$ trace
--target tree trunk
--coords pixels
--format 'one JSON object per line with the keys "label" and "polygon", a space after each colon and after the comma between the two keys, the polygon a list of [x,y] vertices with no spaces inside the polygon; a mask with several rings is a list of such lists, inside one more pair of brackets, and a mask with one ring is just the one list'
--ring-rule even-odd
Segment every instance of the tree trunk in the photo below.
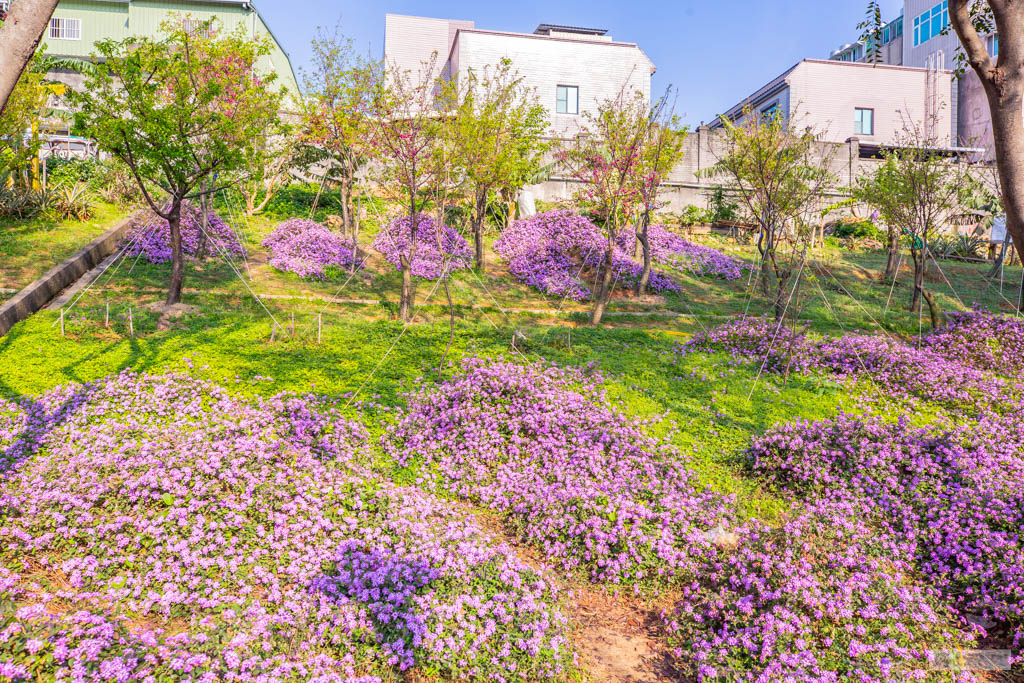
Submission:
{"label": "tree trunk", "polygon": [[895,229],[889,227],[888,236],[888,242],[887,261],[882,280],[886,282],[892,282],[898,276],[899,254],[899,236]]}
{"label": "tree trunk", "polygon": [[413,285],[411,270],[411,259],[403,253],[400,257],[402,280],[402,284],[400,297],[399,316],[402,321],[407,323],[411,320],[412,308],[412,301],[414,296]]}
{"label": "tree trunk", "polygon": [[922,295],[928,305],[930,318],[933,329],[936,329],[942,325],[943,320],[941,312],[938,307],[931,292],[922,289]]}
{"label": "tree trunk", "polygon": [[2,114],[7,102],[26,66],[34,54],[59,0],[17,0],[7,14],[7,19],[0,28],[0,114]]}
{"label": "tree trunk", "polygon": [[637,232],[637,242],[642,247],[643,266],[638,284],[636,289],[637,297],[645,296],[651,272],[651,257],[648,230],[649,224],[649,210],[645,210],[642,220],[640,228]]}
{"label": "tree trunk", "polygon": [[168,216],[171,239],[172,265],[171,279],[165,304],[169,306],[180,302],[184,276],[184,264],[180,223],[181,209],[181,198],[174,198]]}
{"label": "tree trunk", "polygon": [[352,237],[352,260],[350,272],[355,272],[357,267],[358,253],[358,240],[360,229],[360,220],[361,206],[356,204],[355,208]]}
{"label": "tree trunk", "polygon": [[914,282],[910,307],[910,311],[915,313],[920,311],[921,300],[921,294],[923,290],[924,276],[924,270],[922,261],[922,257],[919,250],[912,247],[911,252],[914,268]]}
{"label": "tree trunk", "polygon": [[202,181],[200,185],[200,193],[201,229],[198,240],[196,252],[196,259],[200,261],[205,260],[208,243],[209,217],[208,198],[206,192],[206,182]]}
{"label": "tree trunk", "polygon": [[352,229],[350,205],[351,188],[348,184],[347,180],[343,180],[340,186],[342,221],[342,234],[350,234]]}
{"label": "tree trunk", "polygon": [[980,78],[989,104],[997,169],[1007,221],[1007,230],[1012,237],[1016,252],[1024,259],[1024,165],[1020,164],[1024,156],[1024,113],[1021,106],[1024,101],[1024,2],[996,2],[989,0],[1000,41],[1000,53],[998,63],[994,64],[983,40],[973,25],[970,12],[971,0],[951,0],[949,4],[950,20],[971,66]]}
{"label": "tree trunk", "polygon": [[483,240],[483,225],[485,216],[487,201],[487,195],[485,191],[483,194],[478,194],[475,204],[472,222],[472,226],[474,241],[475,257],[475,267],[482,271],[484,267]]}
{"label": "tree trunk", "polygon": [[613,261],[614,239],[609,236],[608,243],[600,278],[600,284],[590,322],[593,326],[601,323],[611,292],[611,287],[613,275]]}

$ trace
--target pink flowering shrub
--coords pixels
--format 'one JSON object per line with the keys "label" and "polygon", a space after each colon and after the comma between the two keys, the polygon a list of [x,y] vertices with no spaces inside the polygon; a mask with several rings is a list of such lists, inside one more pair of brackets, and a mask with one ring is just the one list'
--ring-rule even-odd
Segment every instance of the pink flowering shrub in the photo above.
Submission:
{"label": "pink flowering shrub", "polygon": [[[180,375],[150,376],[126,372],[94,383],[57,388],[36,399],[4,403],[0,409],[0,647],[0,670],[13,677],[26,667],[34,679],[125,680],[391,680],[414,665],[450,678],[525,681],[562,677],[570,652],[554,588],[544,575],[519,561],[511,548],[490,538],[461,507],[422,491],[398,486],[366,467],[367,433],[326,399],[285,393],[271,398],[241,399],[213,384]],[[35,579],[41,571],[62,577],[58,582],[42,584]],[[51,612],[46,605],[59,603],[73,608]]]}
{"label": "pink flowering shrub", "polygon": [[[936,680],[929,668],[928,650],[973,647],[973,639],[956,628],[954,620],[933,589],[920,583],[897,541],[877,538],[875,529],[856,506],[840,500],[809,506],[776,529],[754,519],[739,529],[739,547],[704,563],[684,586],[678,606],[662,615],[680,667],[701,681],[879,681]],[[966,675],[960,681],[977,680]]]}
{"label": "pink flowering shrub", "polygon": [[[126,257],[138,256],[151,263],[166,263],[172,260],[169,223],[151,212],[146,212],[141,219],[134,223],[124,240],[125,252]],[[207,234],[208,238],[206,249],[208,254],[218,258],[225,254],[230,257],[244,257],[244,250],[231,226],[211,210],[208,216]],[[202,220],[200,208],[185,201],[181,208],[180,226],[182,238],[182,252],[187,257],[194,257],[197,253],[202,232]]]}
{"label": "pink flowering shrub", "polygon": [[[730,280],[740,279],[745,264],[724,254],[718,250],[691,242],[672,232],[663,225],[655,224],[648,226],[648,239],[652,262],[672,267],[699,276],[707,276]],[[634,229],[630,228],[620,232],[617,242],[626,252],[632,254],[638,239]]]}
{"label": "pink flowering shrub", "polygon": [[[592,293],[582,275],[593,275],[604,257],[607,241],[601,230],[585,217],[567,210],[544,212],[527,219],[513,221],[494,244],[495,252],[507,262],[512,273],[517,279],[550,295],[579,300],[588,299]],[[633,285],[641,275],[642,265],[633,260],[625,250],[617,247],[613,254],[614,283],[621,286]],[[679,290],[679,285],[663,274],[652,271],[649,285],[653,291]]]}
{"label": "pink flowering shrub", "polygon": [[311,220],[295,218],[282,222],[263,241],[263,245],[269,252],[269,265],[279,270],[294,273],[303,278],[320,280],[352,264],[352,240],[335,232],[324,226]]}
{"label": "pink flowering shrub", "polygon": [[[975,312],[968,320],[972,330],[984,330],[979,341],[965,331],[968,324],[953,316],[951,324],[934,331],[919,347],[881,335],[851,334],[836,338],[810,339],[805,333],[764,318],[738,317],[720,326],[697,334],[678,350],[682,353],[701,351],[720,351],[728,353],[735,362],[752,361],[773,372],[800,371],[824,371],[842,378],[871,380],[889,396],[906,399],[917,398],[952,408],[970,407],[1003,411],[1019,409],[1024,405],[1024,385],[1012,378],[1021,367],[1019,350],[1024,347],[1024,326],[1004,317]],[[1002,359],[997,363],[988,363],[988,359]]]}
{"label": "pink flowering shrub", "polygon": [[[412,259],[411,270],[414,276],[434,280],[440,278],[446,259],[448,272],[470,268],[472,263],[472,252],[466,241],[455,229],[443,224],[439,228],[432,217],[425,213],[420,213],[416,215],[415,232],[411,228],[413,221],[407,216],[396,218],[384,227],[373,242],[373,247],[383,255],[385,259],[397,269],[401,268],[400,256],[409,253],[410,242],[415,235],[415,252]],[[442,247],[438,249],[438,236]]]}
{"label": "pink flowering shrub", "polygon": [[418,466],[422,483],[430,490],[441,490],[498,512],[527,541],[570,570],[580,571],[593,580],[620,584],[663,583],[673,576],[691,572],[695,559],[711,550],[702,531],[728,517],[729,498],[712,493],[698,484],[683,457],[668,444],[645,434],[644,425],[622,414],[605,396],[600,375],[538,363],[531,365],[468,359],[454,379],[409,395],[409,407],[383,441],[386,451],[401,463]]}
{"label": "pink flowering shrub", "polygon": [[853,514],[874,521],[876,532],[903,545],[902,555],[935,586],[965,621],[969,616],[993,621],[992,628],[977,627],[982,637],[1002,637],[1018,650],[1024,643],[1024,479],[1024,420],[1019,413],[1013,418],[985,415],[977,422],[950,428],[912,428],[902,421],[892,423],[843,415],[834,420],[810,423],[802,421],[778,426],[754,442],[750,452],[754,470],[776,485],[813,501],[842,498],[852,501]]}

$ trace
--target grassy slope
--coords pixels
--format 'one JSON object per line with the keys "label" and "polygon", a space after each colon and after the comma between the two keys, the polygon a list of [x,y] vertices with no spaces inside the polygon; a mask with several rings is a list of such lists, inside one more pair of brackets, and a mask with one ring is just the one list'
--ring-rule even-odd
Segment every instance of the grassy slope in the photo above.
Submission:
{"label": "grassy slope", "polygon": [[[189,357],[197,369],[224,383],[264,394],[287,389],[341,395],[358,390],[359,398],[400,406],[402,389],[420,376],[433,378],[448,341],[447,314],[440,289],[418,311],[419,323],[406,329],[389,319],[397,306],[398,275],[377,257],[340,292],[342,298],[383,300],[379,305],[325,304],[320,298],[338,295],[345,278],[312,284],[268,267],[258,244],[274,223],[261,218],[241,223],[250,253],[249,265],[236,264],[264,300],[257,304],[228,264],[214,259],[188,268],[186,302],[198,306],[200,313],[174,321],[170,330],[157,332],[157,315],[144,306],[161,298],[170,267],[127,260],[100,280],[66,317],[67,337],[60,338],[54,312],[39,313],[0,339],[0,395],[33,394],[62,383],[88,381],[125,368],[158,372]],[[575,327],[587,306],[543,296],[513,281],[490,254],[491,264],[480,279],[467,271],[456,276],[450,291],[457,306],[457,328],[449,359],[469,354],[495,355],[523,352],[528,358],[575,364],[594,362],[611,378],[611,392],[638,416],[669,414],[669,422],[681,428],[674,437],[684,453],[692,453],[701,476],[716,489],[738,493],[740,510],[753,515],[775,514],[780,504],[743,475],[740,456],[752,436],[778,422],[800,417],[815,418],[857,408],[851,393],[829,383],[801,377],[784,379],[759,375],[757,367],[730,367],[719,357],[693,356],[680,359],[674,351],[689,335],[722,316],[765,311],[765,305],[748,294],[745,280],[730,283],[680,276],[684,291],[652,302],[620,299],[611,310],[659,309],[698,316],[611,317],[603,330]],[[884,254],[852,254],[832,248],[823,254],[792,313],[825,334],[880,326],[909,336],[917,332],[918,316],[904,312],[910,273],[905,271],[887,310],[888,287],[869,277],[881,267]],[[975,301],[999,309],[999,294],[981,278],[985,266],[942,262],[942,269],[968,307]],[[930,283],[942,305],[953,310],[962,306],[937,272]],[[276,332],[276,343],[269,343],[271,323],[265,306],[284,327],[296,326],[293,339]],[[717,245],[748,259],[753,249],[721,241]],[[506,313],[502,309],[558,309],[570,314]],[[324,312],[323,344],[316,345],[316,315]],[[111,328],[102,325],[106,302],[111,304]],[[509,343],[516,331],[524,335],[514,352]],[[420,302],[429,294],[431,283],[420,283]],[[129,306],[136,336],[128,337]],[[1020,276],[1017,268],[1007,270],[1008,281]],[[318,300],[278,298],[307,295]],[[361,242],[372,240],[372,227]]]}
{"label": "grassy slope", "polygon": [[[33,281],[49,269],[101,234],[123,215],[123,210],[107,203],[96,204],[94,217],[84,221],[70,220],[58,221],[44,216],[29,220],[6,222],[0,229],[0,289],[20,289]],[[10,297],[11,293],[0,293],[0,302]]]}

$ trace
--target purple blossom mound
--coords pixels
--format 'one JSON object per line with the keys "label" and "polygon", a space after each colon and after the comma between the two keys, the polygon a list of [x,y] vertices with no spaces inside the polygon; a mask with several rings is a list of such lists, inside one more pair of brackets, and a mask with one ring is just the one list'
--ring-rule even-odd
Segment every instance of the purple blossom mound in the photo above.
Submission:
{"label": "purple blossom mound", "polygon": [[934,331],[918,347],[881,335],[852,334],[837,338],[811,339],[803,332],[764,318],[739,317],[713,329],[699,333],[680,348],[680,352],[717,351],[728,353],[736,362],[755,361],[772,372],[825,371],[841,378],[869,379],[884,390],[888,396],[907,399],[918,398],[948,407],[1009,412],[1024,409],[1024,386],[1013,378],[1022,366],[1016,366],[1024,343],[1024,324],[997,315],[976,312],[951,317],[951,323]]}
{"label": "purple blossom mound", "polygon": [[268,264],[279,270],[294,273],[303,278],[322,280],[333,270],[338,271],[352,264],[353,260],[353,245],[351,239],[331,231],[328,227],[310,220],[295,218],[280,223],[271,234],[264,239],[263,245],[269,252]]}
{"label": "purple blossom mound", "polygon": [[754,469],[772,483],[799,496],[819,501],[849,500],[850,516],[871,520],[878,536],[903,547],[902,556],[936,588],[962,619],[982,637],[996,638],[1018,650],[1024,643],[1024,486],[1024,421],[1019,414],[1012,418],[987,415],[977,422],[950,428],[912,428],[902,421],[894,423],[843,415],[834,420],[810,423],[802,422],[778,426],[753,443],[750,453]]}
{"label": "purple blossom mound", "polygon": [[373,242],[373,246],[396,269],[401,269],[401,256],[409,254],[411,240],[415,237],[415,248],[411,264],[411,271],[414,276],[432,280],[439,279],[445,269],[449,272],[471,268],[473,254],[466,241],[458,231],[442,223],[440,227],[427,213],[417,213],[414,232],[412,228],[413,221],[407,216],[394,219],[381,231]]}
{"label": "purple blossom mound", "polygon": [[584,370],[468,359],[453,379],[410,395],[408,408],[384,440],[385,450],[401,463],[418,467],[421,482],[430,489],[443,490],[498,512],[519,535],[570,570],[585,572],[592,580],[626,584],[657,583],[691,571],[697,558],[712,551],[702,531],[726,519],[731,500],[699,487],[682,456],[665,442],[647,436],[644,424],[627,417],[608,402],[599,374]]}
{"label": "purple blossom mound", "polygon": [[[934,589],[917,582],[914,569],[902,557],[899,542],[880,538],[856,505],[838,499],[795,511],[794,516],[777,529],[752,519],[738,531],[738,548],[704,564],[691,582],[682,587],[682,597],[675,609],[663,615],[670,642],[684,669],[701,681],[792,681],[796,682],[950,680],[929,669],[929,650],[972,647],[970,636],[959,631]],[[968,674],[956,680],[977,680]]]}
{"label": "purple blossom mound", "polygon": [[[739,279],[745,266],[742,262],[732,258],[715,249],[691,242],[672,232],[663,225],[655,224],[648,226],[648,242],[653,262],[679,269],[697,276],[707,276],[730,280]],[[634,230],[629,229],[621,232],[617,240],[620,246],[628,253],[633,253],[638,238]]]}
{"label": "purple blossom mound", "polygon": [[[148,211],[138,222],[134,223],[125,240],[125,256],[130,257],[140,257],[151,263],[166,263],[172,261],[172,252],[169,222]],[[206,253],[216,257],[243,257],[245,253],[234,230],[219,216],[211,210],[208,216]],[[180,224],[183,254],[187,257],[195,257],[199,249],[202,232],[202,218],[200,208],[188,202],[182,202]]]}
{"label": "purple blossom mound", "polygon": [[0,679],[236,681],[300,680],[364,682],[390,680],[414,665],[450,679],[534,680],[561,676],[570,654],[554,589],[544,576],[521,562],[507,545],[495,542],[458,506],[416,489],[399,487],[364,467],[369,460],[366,431],[323,398],[286,394],[264,399],[239,399],[214,384],[179,375],[149,376],[127,372],[84,386],[58,388],[38,398],[0,404],[0,664]]}
{"label": "purple blossom mound", "polygon": [[[527,219],[513,221],[494,244],[495,252],[508,263],[510,271],[520,281],[550,295],[583,301],[593,294],[583,275],[592,276],[602,264],[607,247],[607,240],[600,229],[587,218],[567,210],[557,210],[538,214]],[[642,265],[633,260],[622,248],[617,246],[612,254],[614,282],[625,287],[636,283],[642,272]],[[680,285],[663,274],[651,271],[650,288],[654,291],[677,291]]]}

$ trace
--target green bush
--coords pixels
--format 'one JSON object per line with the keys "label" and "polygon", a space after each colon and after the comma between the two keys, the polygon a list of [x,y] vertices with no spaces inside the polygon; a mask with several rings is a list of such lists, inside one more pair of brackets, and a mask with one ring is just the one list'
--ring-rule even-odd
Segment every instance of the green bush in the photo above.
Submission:
{"label": "green bush", "polygon": [[682,212],[678,221],[682,227],[690,227],[698,224],[711,222],[711,214],[708,210],[692,205],[688,205]]}
{"label": "green bush", "polygon": [[50,187],[71,186],[77,183],[91,183],[100,165],[99,161],[94,158],[72,158],[68,159],[57,157],[50,157],[46,160],[47,182]]}
{"label": "green bush", "polygon": [[869,220],[856,221],[848,220],[836,222],[832,231],[833,236],[840,238],[871,239],[882,243],[886,243],[886,234],[876,226]]}

